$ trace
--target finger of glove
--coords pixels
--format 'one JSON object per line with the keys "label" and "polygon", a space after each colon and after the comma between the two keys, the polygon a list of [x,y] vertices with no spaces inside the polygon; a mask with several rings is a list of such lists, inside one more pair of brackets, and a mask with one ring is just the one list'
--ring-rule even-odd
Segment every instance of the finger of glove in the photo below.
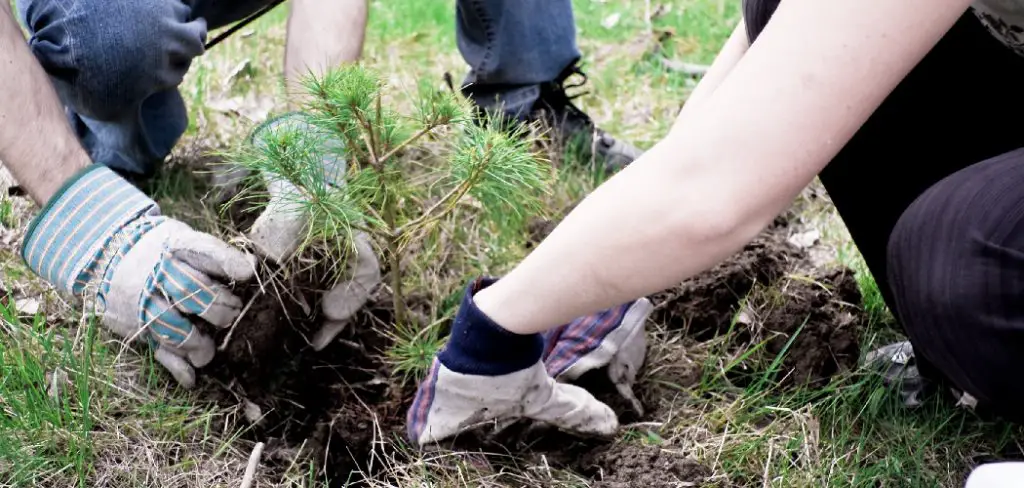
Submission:
{"label": "finger of glove", "polygon": [[195,373],[193,368],[181,357],[158,345],[154,357],[164,368],[168,370],[178,383],[183,387],[187,389],[192,389],[195,385]]}
{"label": "finger of glove", "polygon": [[549,335],[543,358],[546,368],[551,376],[558,378],[583,358],[594,353],[604,346],[603,357],[593,363],[593,367],[600,367],[607,363],[617,348],[617,344],[605,342],[608,337],[622,325],[623,318],[632,304],[625,304],[596,313],[578,318],[563,327],[557,332]]}
{"label": "finger of glove", "polygon": [[647,347],[646,336],[644,327],[633,327],[630,335],[625,340],[617,353],[612,358],[608,365],[608,375],[610,380],[615,386],[618,392],[628,401],[639,415],[643,415],[644,410],[642,404],[636,396],[633,389],[638,372],[644,361]]}
{"label": "finger of glove", "polygon": [[323,307],[324,314],[332,321],[343,321],[347,320],[366,304],[372,291],[381,282],[381,273],[378,259],[369,241],[369,237],[364,233],[357,233],[354,239],[356,250],[351,271],[351,279],[332,288],[325,297]]}
{"label": "finger of glove", "polygon": [[209,363],[212,359],[215,351],[212,339],[193,327],[190,321],[169,304],[166,300],[160,297],[150,296],[143,302],[142,317],[143,322],[148,327],[151,337],[158,342],[161,347],[166,347],[180,356],[186,356],[194,366],[201,367]]}
{"label": "finger of glove", "polygon": [[629,333],[619,346],[618,350],[609,363],[609,376],[613,383],[632,386],[644,362],[647,349],[646,332],[642,322],[638,325],[626,327]]}
{"label": "finger of glove", "polygon": [[290,257],[300,245],[308,217],[302,213],[302,209],[293,209],[271,202],[255,221],[246,235],[256,248],[258,253],[277,263],[282,263]]}
{"label": "finger of glove", "polygon": [[525,416],[532,419],[545,422],[567,431],[585,435],[600,436],[610,436],[615,434],[619,426],[617,416],[611,408],[582,388],[570,384],[556,382],[553,378],[545,377],[543,386],[536,391],[540,396],[535,399],[527,399]]}
{"label": "finger of glove", "polygon": [[231,324],[240,312],[243,305],[242,301],[224,286],[215,282],[211,278],[187,263],[174,259],[167,259],[160,263],[155,276],[155,280],[167,299],[178,310],[188,315],[195,315],[218,327],[225,327]]}
{"label": "finger of glove", "polygon": [[324,322],[320,329],[316,333],[312,341],[312,345],[315,351],[320,351],[329,345],[340,332],[344,330],[348,323],[348,321],[334,321],[332,320]]}
{"label": "finger of glove", "polygon": [[168,246],[172,254],[176,258],[209,276],[237,281],[248,281],[255,273],[255,257],[246,253],[211,235],[193,231],[185,226],[181,232],[175,232],[173,237],[169,239]]}

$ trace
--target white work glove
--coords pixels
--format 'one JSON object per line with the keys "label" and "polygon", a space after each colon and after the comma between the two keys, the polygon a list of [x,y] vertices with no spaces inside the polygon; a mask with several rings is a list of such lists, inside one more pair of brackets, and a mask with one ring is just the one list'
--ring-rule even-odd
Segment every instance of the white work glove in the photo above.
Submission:
{"label": "white work glove", "polygon": [[[313,339],[312,344],[315,350],[322,350],[343,330],[353,315],[366,304],[374,288],[378,286],[381,280],[380,266],[369,237],[363,232],[356,232],[353,236],[354,252],[351,257],[348,279],[336,285],[326,292],[322,302],[324,320]],[[253,224],[247,235],[259,253],[281,265],[294,255],[308,229],[308,214],[302,211],[295,203],[299,197],[297,188],[288,181],[270,174],[263,174],[271,198],[267,206]],[[282,128],[312,131],[317,130],[304,121],[301,114],[291,113],[269,121],[253,131],[253,143],[260,144],[261,131]],[[329,185],[343,186],[346,167],[345,161],[326,156],[323,162],[324,179]],[[340,154],[336,147],[332,154]]]}
{"label": "white work glove", "polygon": [[479,279],[469,284],[453,324],[449,340],[435,358],[429,374],[421,384],[407,416],[407,433],[410,440],[419,446],[447,439],[469,430],[489,424],[499,429],[510,422],[523,418],[544,422],[574,434],[586,436],[611,436],[619,427],[617,416],[611,409],[582,388],[557,381],[549,375],[542,360],[544,342],[540,334],[523,335],[511,333],[493,322],[475,306],[472,296],[495,281],[490,279]]}
{"label": "white work glove", "polygon": [[619,393],[632,405],[638,415],[643,415],[644,408],[632,389],[638,373],[644,362],[647,348],[645,325],[647,319],[653,310],[653,306],[648,299],[643,298],[595,314],[581,317],[563,326],[550,330],[544,334],[545,346],[543,358],[548,374],[557,380],[567,382],[575,381],[587,372],[607,366],[607,374]]}
{"label": "white work glove", "polygon": [[95,298],[94,309],[104,324],[122,337],[146,341],[154,348],[156,360],[167,369],[182,386],[190,389],[195,383],[194,367],[203,367],[212,360],[215,350],[212,339],[194,326],[190,317],[200,318],[217,327],[229,326],[240,312],[242,301],[217,280],[246,281],[254,275],[254,258],[208,234],[197,232],[184,223],[161,215],[156,203],[128,182],[103,165],[94,164],[75,175],[46,205],[30,226],[23,245],[22,256],[32,270],[64,292],[85,299]]}

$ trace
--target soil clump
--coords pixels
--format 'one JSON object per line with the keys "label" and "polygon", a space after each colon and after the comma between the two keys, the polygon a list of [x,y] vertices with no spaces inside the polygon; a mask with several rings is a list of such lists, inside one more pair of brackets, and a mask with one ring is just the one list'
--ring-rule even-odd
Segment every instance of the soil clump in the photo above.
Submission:
{"label": "soil clump", "polygon": [[[271,266],[262,267],[260,278],[235,290],[249,308],[214,363],[203,369],[210,397],[222,405],[244,405],[248,423],[245,438],[267,443],[264,466],[281,472],[297,459],[315,459],[332,486],[358,486],[364,476],[384,476],[369,469],[369,460],[383,456],[403,457],[392,448],[396,439],[404,438],[405,414],[418,385],[394,379],[382,357],[392,341],[386,334],[392,323],[390,300],[379,291],[334,342],[320,352],[309,345],[319,323],[320,298],[328,286],[316,278],[326,274],[314,268],[293,273],[286,280]],[[781,291],[779,299],[764,307],[749,320],[739,320],[731,340],[738,346],[766,340],[765,350],[771,355],[786,353],[773,377],[783,383],[826,381],[839,371],[854,366],[859,354],[857,339],[862,320],[859,289],[851,271],[839,270],[801,280],[788,275],[807,255],[787,242],[788,223],[781,218],[731,259],[666,291],[651,297],[656,309],[650,320],[682,338],[680,355],[688,344],[710,340],[728,331],[748,295],[762,284]],[[444,445],[460,451],[510,453],[517,459],[568,469],[593,480],[594,487],[613,488],[629,486],[702,486],[712,473],[707,467],[666,447],[583,438],[525,420],[497,432],[470,432]],[[638,415],[609,382],[605,370],[588,373],[576,382],[613,408],[623,424],[656,420],[665,414],[649,407],[659,399],[643,397],[645,415]],[[535,220],[530,230],[530,242],[540,242],[555,225]],[[505,466],[510,458],[484,456],[488,470]],[[428,316],[427,298],[410,302],[411,311]],[[210,331],[220,345],[228,330]],[[635,391],[644,392],[642,368]]]}

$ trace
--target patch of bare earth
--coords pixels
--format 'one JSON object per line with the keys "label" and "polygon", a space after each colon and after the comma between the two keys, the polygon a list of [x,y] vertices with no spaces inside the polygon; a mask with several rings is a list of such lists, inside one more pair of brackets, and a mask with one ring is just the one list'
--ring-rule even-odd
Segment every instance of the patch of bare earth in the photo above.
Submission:
{"label": "patch of bare earth", "polygon": [[[206,399],[229,405],[245,404],[251,426],[242,434],[251,440],[268,443],[263,467],[271,478],[299,459],[311,460],[335,485],[393,481],[381,459],[415,461],[401,446],[404,433],[404,415],[416,385],[396,383],[381,357],[390,343],[382,332],[392,320],[386,297],[378,297],[330,347],[316,353],[308,343],[317,322],[318,298],[325,285],[317,282],[315,269],[283,281],[266,268],[260,281],[238,291],[251,303],[244,328],[238,328],[217,360],[207,370]],[[850,271],[838,270],[800,278],[790,273],[808,259],[806,250],[790,242],[793,231],[785,219],[780,219],[733,258],[652,298],[657,306],[651,325],[652,345],[637,391],[646,409],[642,416],[631,410],[599,371],[584,377],[578,382],[613,407],[628,430],[665,425],[676,415],[674,396],[701,380],[701,369],[686,356],[706,343],[728,337],[724,354],[737,354],[763,340],[768,357],[785,354],[772,378],[784,387],[825,383],[835,374],[855,366],[859,353],[856,334],[863,323],[858,307],[859,293]],[[522,463],[568,471],[596,486],[708,486],[721,481],[706,459],[699,459],[670,437],[653,444],[621,438],[615,441],[581,438],[523,420],[497,433],[482,431],[462,436],[445,446],[475,456],[474,469],[491,476],[522,471]],[[749,380],[739,374],[732,378],[738,386]]]}

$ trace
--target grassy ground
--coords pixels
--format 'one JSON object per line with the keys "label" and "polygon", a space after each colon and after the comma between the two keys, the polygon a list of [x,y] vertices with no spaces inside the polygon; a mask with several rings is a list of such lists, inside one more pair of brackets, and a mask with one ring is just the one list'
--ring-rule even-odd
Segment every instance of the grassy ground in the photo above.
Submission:
{"label": "grassy ground", "polygon": [[[252,445],[239,422],[244,406],[214,406],[176,388],[145,352],[125,347],[35,280],[19,262],[15,248],[33,210],[20,198],[1,197],[0,216],[0,285],[12,295],[0,308],[0,486],[239,486]],[[642,382],[645,391],[658,393],[668,415],[626,428],[618,442],[653,445],[692,457],[709,468],[709,486],[960,486],[968,468],[984,458],[1020,455],[1018,426],[985,421],[934,398],[915,411],[904,411],[878,379],[863,372],[843,373],[823,388],[782,389],[767,381],[752,381],[741,387],[729,380],[728,369],[746,361],[738,352],[720,353],[729,335],[684,348],[678,334],[655,322],[649,326],[653,344]],[[708,64],[739,18],[738,0],[573,0],[590,93],[578,103],[606,129],[647,148],[664,134],[696,81],[661,62],[659,54],[678,61]],[[280,76],[287,4],[253,24],[194,63],[183,88],[193,121],[167,169],[149,189],[167,212],[203,229],[212,227],[213,211],[203,204],[206,190],[196,182],[196,163],[213,159],[213,153],[237,142],[252,124],[284,106]],[[386,74],[395,87],[411,90],[425,78],[441,86],[445,71],[459,80],[465,70],[454,40],[454,6],[452,0],[373,0],[364,62]],[[878,292],[834,212],[816,189],[809,189],[798,203],[800,228],[821,233],[817,262],[822,268],[849,266],[855,269],[871,324],[860,337],[863,351],[897,337]],[[451,298],[465,277],[483,272],[500,274],[525,253],[520,242],[498,242],[483,229],[466,229],[464,254],[442,270],[432,268],[429,246],[417,258],[408,286]],[[449,454],[406,455],[380,460],[403,486],[478,486],[499,482],[469,468],[463,458]],[[523,460],[522,470],[501,480],[507,486],[585,486],[584,479]],[[442,338],[428,334],[404,340],[394,354],[414,377],[420,374]],[[316,486],[317,464],[297,459],[283,475],[257,474],[258,486]],[[549,202],[552,212],[584,195],[599,179],[566,170]],[[697,367],[701,379],[685,389],[670,382],[675,368]],[[786,297],[784,290],[758,288],[748,303],[766,303],[765,297]],[[755,376],[774,367],[772,356],[753,363]],[[445,300],[434,314],[440,319],[451,311],[452,300]]]}

